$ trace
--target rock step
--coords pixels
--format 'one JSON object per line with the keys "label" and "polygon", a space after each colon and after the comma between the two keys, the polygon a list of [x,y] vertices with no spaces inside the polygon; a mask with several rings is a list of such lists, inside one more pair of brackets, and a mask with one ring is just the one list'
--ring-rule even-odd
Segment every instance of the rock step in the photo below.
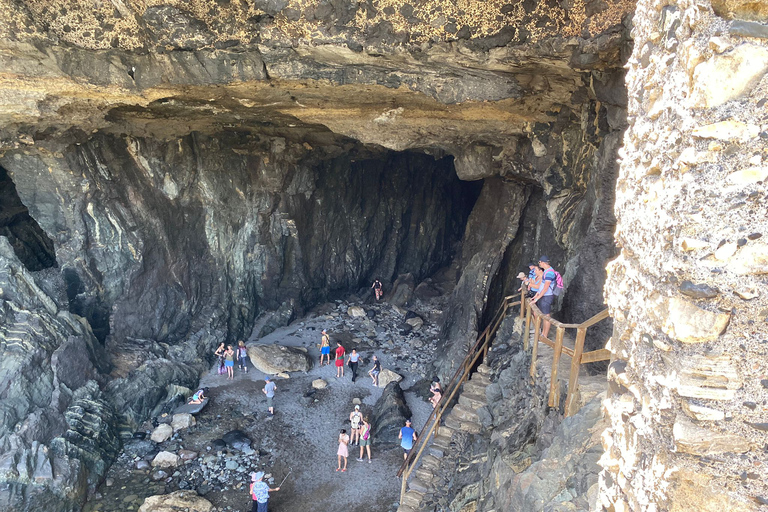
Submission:
{"label": "rock step", "polygon": [[483,363],[478,366],[477,371],[482,374],[487,375],[491,374],[491,369],[487,364]]}
{"label": "rock step", "polygon": [[409,483],[409,491],[413,490],[423,495],[429,491],[429,485],[421,480],[417,477],[418,478],[412,479]]}
{"label": "rock step", "polygon": [[481,395],[468,393],[465,392],[460,395],[458,403],[472,410],[476,410],[487,405],[487,401],[485,395]]}
{"label": "rock step", "polygon": [[401,503],[414,509],[418,510],[422,500],[423,494],[415,490],[410,490],[404,494]]}
{"label": "rock step", "polygon": [[479,383],[488,386],[491,382],[491,381],[489,377],[478,372],[476,372],[471,376],[470,381],[471,382]]}
{"label": "rock step", "polygon": [[445,425],[442,425],[437,428],[436,432],[438,436],[442,436],[446,437],[451,438],[454,432],[454,430],[449,427]]}
{"label": "rock step", "polygon": [[468,407],[461,404],[456,404],[453,408],[450,415],[455,417],[462,421],[467,421],[479,423],[480,419],[477,413],[474,412],[474,410]]}
{"label": "rock step", "polygon": [[469,381],[464,384],[462,394],[466,393],[476,395],[484,395],[485,393],[486,384],[482,384],[474,381]]}
{"label": "rock step", "polygon": [[418,479],[424,482],[430,482],[434,478],[434,474],[429,468],[419,467],[415,472]]}
{"label": "rock step", "polygon": [[440,435],[438,435],[433,438],[432,445],[434,446],[438,446],[442,448],[446,449],[450,448],[451,444],[451,439],[452,438]]}
{"label": "rock step", "polygon": [[445,420],[445,424],[450,426],[455,429],[474,434],[481,433],[482,427],[478,422],[461,420],[453,415],[449,415]]}
{"label": "rock step", "polygon": [[410,506],[402,504],[398,507],[397,512],[416,512],[416,509],[410,507]]}
{"label": "rock step", "polygon": [[440,463],[440,459],[429,454],[421,456],[421,468],[430,469],[435,469],[439,468]]}

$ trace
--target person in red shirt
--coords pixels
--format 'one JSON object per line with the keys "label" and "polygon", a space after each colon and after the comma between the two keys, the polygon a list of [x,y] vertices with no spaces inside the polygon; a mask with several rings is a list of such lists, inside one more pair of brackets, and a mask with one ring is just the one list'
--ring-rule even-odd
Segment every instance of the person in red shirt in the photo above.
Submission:
{"label": "person in red shirt", "polygon": [[344,368],[345,350],[339,341],[337,343],[337,348],[335,352],[335,364],[337,369],[337,373],[336,377],[338,378],[344,376]]}

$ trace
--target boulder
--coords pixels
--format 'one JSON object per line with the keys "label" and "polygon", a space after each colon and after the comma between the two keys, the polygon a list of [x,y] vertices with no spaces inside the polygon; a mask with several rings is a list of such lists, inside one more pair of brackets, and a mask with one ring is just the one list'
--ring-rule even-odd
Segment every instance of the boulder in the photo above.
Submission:
{"label": "boulder", "polygon": [[411,300],[415,286],[415,280],[413,274],[407,273],[399,276],[393,285],[392,290],[389,296],[388,301],[393,305],[401,307],[406,304]]}
{"label": "boulder", "polygon": [[179,463],[180,459],[177,455],[171,452],[165,451],[161,451],[156,455],[152,461],[152,466],[155,467],[167,468],[170,467],[176,467]]}
{"label": "boulder", "polygon": [[194,451],[182,449],[178,451],[179,458],[183,461],[186,461],[193,460],[198,457],[198,453]]}
{"label": "boulder", "polygon": [[441,294],[440,290],[434,285],[428,281],[424,281],[417,286],[414,291],[414,295],[418,298],[422,300],[428,300],[440,296]]}
{"label": "boulder", "polygon": [[420,317],[416,316],[417,317],[410,318],[405,321],[405,323],[411,326],[414,330],[418,330],[423,326],[424,322]]}
{"label": "boulder", "polygon": [[402,376],[388,369],[382,369],[379,375],[379,387],[387,387],[391,382],[399,383],[403,378]]}
{"label": "boulder", "polygon": [[162,423],[155,428],[151,435],[151,440],[157,443],[161,443],[169,439],[173,434],[174,430],[172,426],[166,423]]}
{"label": "boulder", "polygon": [[389,443],[399,443],[398,437],[400,429],[405,425],[405,420],[411,418],[411,410],[407,405],[402,390],[397,382],[390,382],[384,390],[381,396],[377,401],[373,408],[374,413],[371,418],[372,426],[372,441],[374,445]]}
{"label": "boulder", "polygon": [[312,388],[317,389],[323,389],[327,387],[328,383],[322,379],[314,379],[312,383]]}
{"label": "boulder", "polygon": [[177,413],[173,415],[173,418],[170,424],[174,432],[179,430],[188,428],[196,424],[196,420],[191,414],[187,413]]}
{"label": "boulder", "polygon": [[350,317],[355,318],[363,318],[367,316],[365,309],[359,306],[350,306],[347,311],[347,313]]}
{"label": "boulder", "polygon": [[229,447],[247,454],[253,453],[253,449],[251,447],[251,440],[242,430],[232,430],[224,435],[222,439]]}
{"label": "boulder", "polygon": [[178,512],[182,511],[189,512],[211,512],[214,506],[207,500],[199,496],[196,491],[182,490],[170,494],[147,497],[138,512]]}
{"label": "boulder", "polygon": [[185,413],[192,414],[197,414],[202,411],[209,401],[209,398],[205,398],[201,403],[197,404],[191,404],[187,403],[178,407],[174,410],[174,414],[181,414]]}
{"label": "boulder", "polygon": [[267,374],[274,375],[283,372],[306,372],[310,370],[312,366],[312,361],[305,351],[298,348],[276,345],[252,345],[247,348],[248,355],[253,365],[259,370]]}

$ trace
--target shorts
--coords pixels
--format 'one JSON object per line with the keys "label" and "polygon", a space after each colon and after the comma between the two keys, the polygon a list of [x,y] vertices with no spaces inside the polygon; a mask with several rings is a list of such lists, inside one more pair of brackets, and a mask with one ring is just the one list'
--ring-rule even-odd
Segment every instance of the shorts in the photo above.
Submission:
{"label": "shorts", "polygon": [[550,314],[553,301],[554,301],[554,295],[544,295],[538,300],[536,304],[542,313],[546,315]]}
{"label": "shorts", "polygon": [[339,367],[343,367],[344,363],[344,360],[342,359],[336,359],[335,362],[335,366]]}
{"label": "shorts", "polygon": [[267,397],[267,406],[268,408],[272,408],[273,406],[273,397]]}
{"label": "shorts", "polygon": [[351,429],[354,430],[358,430],[360,427],[360,425],[351,424]]}
{"label": "shorts", "polygon": [[228,360],[225,361],[225,366],[228,367],[234,367],[234,361]]}
{"label": "shorts", "polygon": [[411,449],[412,451],[412,446],[411,448],[407,448],[400,446],[404,449],[403,450],[406,455],[410,454]]}
{"label": "shorts", "polygon": [[326,347],[321,347],[321,354],[324,355],[329,355],[330,353],[330,346],[324,346]]}
{"label": "shorts", "polygon": [[359,446],[364,447],[362,446],[367,446],[371,445],[371,440],[369,439],[363,439],[361,438],[359,442]]}

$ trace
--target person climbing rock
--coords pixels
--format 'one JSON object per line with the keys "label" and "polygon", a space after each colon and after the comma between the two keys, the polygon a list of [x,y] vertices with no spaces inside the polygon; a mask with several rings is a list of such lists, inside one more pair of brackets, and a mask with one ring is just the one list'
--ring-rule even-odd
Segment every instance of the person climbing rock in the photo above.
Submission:
{"label": "person climbing rock", "polygon": [[322,332],[320,348],[321,352],[320,359],[320,365],[323,366],[323,361],[324,357],[327,357],[327,364],[330,364],[330,338],[328,335],[326,330],[323,330]]}
{"label": "person climbing rock", "polygon": [[237,355],[238,363],[240,370],[247,373],[246,356],[247,358],[247,350],[245,346],[244,341],[240,340],[238,344]]}
{"label": "person climbing rock", "polygon": [[218,360],[218,374],[220,375],[225,373],[224,353],[226,350],[225,344],[223,341],[219,346],[214,353]]}
{"label": "person climbing rock", "polygon": [[365,447],[368,457],[368,462],[371,463],[371,425],[368,417],[364,417],[360,429],[360,455],[357,461],[363,461],[363,451]]}
{"label": "person climbing rock", "polygon": [[199,404],[203,402],[207,398],[208,388],[204,387],[195,392],[190,399],[188,403],[191,404]]}
{"label": "person climbing rock", "polygon": [[380,280],[378,278],[374,280],[372,287],[374,291],[376,301],[378,302],[383,294],[382,284]]}
{"label": "person climbing rock", "polygon": [[411,426],[411,419],[406,419],[405,426],[400,429],[399,438],[401,441],[400,445],[403,449],[404,453],[404,459],[408,459],[407,458],[414,444],[418,437],[415,431]]}
{"label": "person climbing rock", "polygon": [[[349,437],[346,432],[346,429],[341,429],[340,434],[338,440],[339,444],[337,452],[337,459],[338,463],[336,471],[340,471],[345,472],[347,468],[348,451]],[[342,458],[344,463],[342,469]]]}
{"label": "person climbing rock", "polygon": [[253,502],[252,512],[267,512],[268,508],[269,493],[272,492],[279,491],[281,487],[271,488],[263,480],[265,473],[260,471],[261,472],[252,473],[251,478],[252,482],[249,489]]}
{"label": "person climbing rock", "polygon": [[379,361],[376,355],[373,355],[373,366],[368,372],[372,379],[373,386],[378,387],[378,377],[381,371],[381,366]]}
{"label": "person climbing rock", "polygon": [[357,373],[359,361],[359,355],[356,351],[356,349],[352,349],[351,353],[348,356],[348,360],[347,364],[348,364],[351,370],[352,374],[352,382],[355,382],[357,377]]}
{"label": "person climbing rock", "polygon": [[335,352],[336,379],[344,376],[344,368],[345,350],[339,341],[337,343],[337,347]]}
{"label": "person climbing rock", "polygon": [[350,438],[350,443],[355,444],[359,444],[360,438],[360,429],[363,417],[360,411],[360,405],[355,405],[353,410],[350,414],[349,418],[351,427]]}
{"label": "person climbing rock", "polygon": [[273,399],[277,388],[275,384],[268,375],[265,379],[265,386],[262,391],[266,396],[268,412],[270,417],[274,416],[274,412]]}
{"label": "person climbing rock", "polygon": [[227,374],[227,379],[234,379],[234,366],[235,352],[230,344],[224,353],[224,357]]}

